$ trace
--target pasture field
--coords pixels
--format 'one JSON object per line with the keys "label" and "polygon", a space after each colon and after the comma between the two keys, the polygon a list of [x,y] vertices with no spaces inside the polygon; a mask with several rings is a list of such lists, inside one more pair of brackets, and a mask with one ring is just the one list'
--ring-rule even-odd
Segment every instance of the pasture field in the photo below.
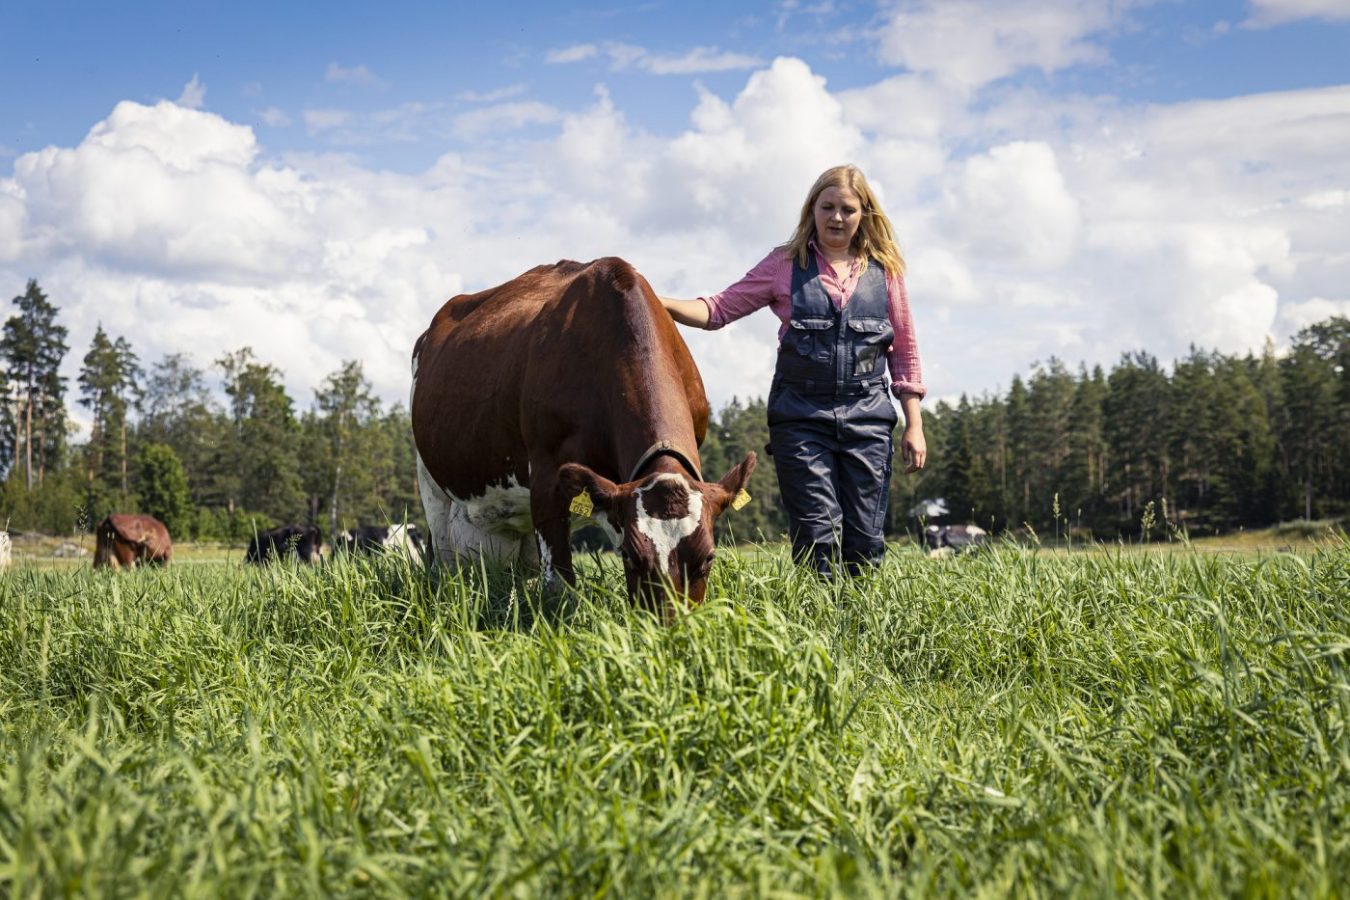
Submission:
{"label": "pasture field", "polygon": [[225,563],[119,575],[25,566],[0,577],[0,895],[453,896],[1191,895],[1340,896],[1350,881],[1350,548],[1342,537],[1307,551],[1271,555],[1098,552],[1068,555],[1006,546],[975,556],[938,562],[902,548],[871,578],[827,585],[790,569],[780,553],[729,554],[715,566],[708,604],[668,627],[626,607],[615,561],[592,559],[575,594],[548,593],[510,574],[425,572],[394,559],[254,571]]}

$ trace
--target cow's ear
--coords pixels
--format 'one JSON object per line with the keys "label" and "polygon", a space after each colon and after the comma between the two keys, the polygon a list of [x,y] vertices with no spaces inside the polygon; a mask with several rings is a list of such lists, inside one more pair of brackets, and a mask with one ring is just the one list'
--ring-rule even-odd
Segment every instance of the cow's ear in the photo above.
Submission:
{"label": "cow's ear", "polygon": [[757,455],[753,452],[749,452],[741,462],[730,470],[716,484],[721,490],[716,498],[719,514],[741,494],[745,491],[751,474],[757,464]]}
{"label": "cow's ear", "polygon": [[565,503],[571,503],[583,493],[588,497],[593,508],[607,513],[612,507],[619,490],[616,484],[599,475],[589,468],[579,463],[565,463],[559,469],[558,478],[560,499]]}

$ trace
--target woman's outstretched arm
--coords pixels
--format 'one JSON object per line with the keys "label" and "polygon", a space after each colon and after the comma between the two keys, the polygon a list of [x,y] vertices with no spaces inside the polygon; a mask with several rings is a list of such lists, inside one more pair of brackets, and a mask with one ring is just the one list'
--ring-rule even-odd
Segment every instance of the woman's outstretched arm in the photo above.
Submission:
{"label": "woman's outstretched arm", "polygon": [[708,305],[701,299],[689,300],[683,300],[665,297],[658,297],[660,302],[676,322],[688,326],[700,328],[706,328],[708,324],[710,315]]}

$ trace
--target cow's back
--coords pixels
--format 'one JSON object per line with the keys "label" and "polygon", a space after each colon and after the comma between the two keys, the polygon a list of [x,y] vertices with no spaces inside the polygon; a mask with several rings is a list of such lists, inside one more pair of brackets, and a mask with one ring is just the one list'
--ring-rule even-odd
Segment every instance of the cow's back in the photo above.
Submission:
{"label": "cow's back", "polygon": [[412,420],[418,451],[438,485],[461,497],[480,493],[485,484],[527,483],[531,450],[559,445],[581,430],[603,439],[608,421],[633,412],[615,406],[645,402],[624,387],[625,380],[646,382],[644,389],[675,393],[679,402],[659,404],[655,414],[688,422],[692,413],[698,445],[706,432],[708,410],[702,384],[686,344],[640,275],[624,260],[609,257],[586,264],[569,261],[538,267],[494,289],[450,299],[415,345]]}
{"label": "cow's back", "polygon": [[153,516],[128,514],[113,514],[107,517],[110,528],[122,542],[133,548],[137,559],[149,562],[169,562],[172,557],[172,542],[166,526]]}

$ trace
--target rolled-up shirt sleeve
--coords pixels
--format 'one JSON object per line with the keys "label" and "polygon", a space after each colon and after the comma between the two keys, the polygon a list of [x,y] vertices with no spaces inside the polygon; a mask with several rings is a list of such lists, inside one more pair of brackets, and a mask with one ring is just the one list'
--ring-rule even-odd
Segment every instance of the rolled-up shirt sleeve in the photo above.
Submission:
{"label": "rolled-up shirt sleeve", "polygon": [[891,388],[893,395],[897,397],[905,393],[913,393],[922,398],[928,392],[923,382],[921,364],[903,274],[887,277],[888,310],[894,338],[887,355],[888,364],[892,381]]}
{"label": "rolled-up shirt sleeve", "polygon": [[699,297],[708,308],[709,318],[706,328],[711,331],[720,328],[771,304],[782,291],[780,283],[785,264],[790,264],[782,249],[775,249],[748,272],[743,278],[720,293]]}

